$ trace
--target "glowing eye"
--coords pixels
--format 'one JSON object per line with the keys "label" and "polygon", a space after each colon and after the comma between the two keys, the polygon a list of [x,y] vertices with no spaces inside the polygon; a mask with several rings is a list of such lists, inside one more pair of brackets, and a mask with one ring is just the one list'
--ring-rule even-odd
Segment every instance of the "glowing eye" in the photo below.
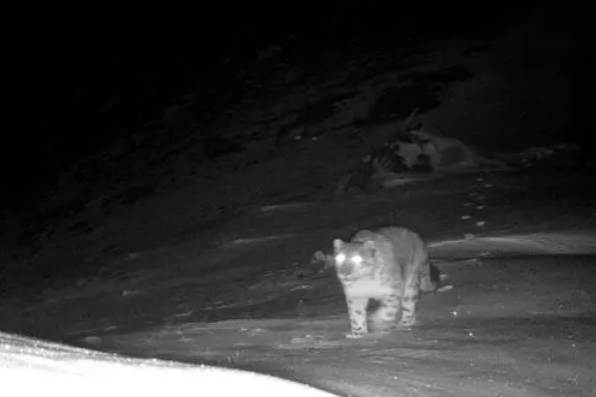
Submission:
{"label": "glowing eye", "polygon": [[344,254],[339,254],[335,256],[335,259],[336,263],[341,264],[345,261],[346,257]]}
{"label": "glowing eye", "polygon": [[363,258],[359,255],[355,255],[350,258],[353,263],[357,265],[359,265],[363,262]]}

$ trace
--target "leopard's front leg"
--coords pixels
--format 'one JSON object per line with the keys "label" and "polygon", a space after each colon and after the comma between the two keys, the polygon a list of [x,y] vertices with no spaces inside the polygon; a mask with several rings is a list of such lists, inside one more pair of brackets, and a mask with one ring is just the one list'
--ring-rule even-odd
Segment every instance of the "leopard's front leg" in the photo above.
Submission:
{"label": "leopard's front leg", "polygon": [[368,333],[367,319],[367,315],[366,311],[369,298],[347,296],[346,300],[348,308],[351,329],[350,333],[346,334],[346,337],[350,339],[357,339],[362,337]]}

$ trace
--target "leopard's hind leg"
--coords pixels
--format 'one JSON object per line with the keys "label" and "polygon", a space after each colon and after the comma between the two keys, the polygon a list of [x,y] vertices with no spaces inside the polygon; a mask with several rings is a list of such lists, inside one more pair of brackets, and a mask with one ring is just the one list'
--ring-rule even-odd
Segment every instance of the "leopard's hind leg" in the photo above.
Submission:
{"label": "leopard's hind leg", "polygon": [[407,278],[404,288],[404,292],[401,301],[401,318],[398,324],[398,327],[405,328],[409,328],[417,323],[417,315],[416,310],[419,297],[420,281],[420,276],[416,274]]}
{"label": "leopard's hind leg", "polygon": [[371,318],[371,322],[375,330],[386,330],[395,327],[401,304],[402,299],[400,291],[395,291],[395,292],[385,297],[380,299],[380,305]]}

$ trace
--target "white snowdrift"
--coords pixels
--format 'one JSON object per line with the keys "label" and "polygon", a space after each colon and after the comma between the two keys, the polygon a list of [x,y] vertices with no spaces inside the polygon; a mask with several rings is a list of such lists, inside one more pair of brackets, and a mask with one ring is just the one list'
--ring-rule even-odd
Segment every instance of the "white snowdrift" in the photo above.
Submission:
{"label": "white snowdrift", "polygon": [[5,396],[36,396],[53,395],[66,397],[85,396],[164,396],[168,395],[183,396],[215,396],[310,397],[334,397],[334,395],[306,385],[275,377],[247,371],[202,365],[191,365],[153,359],[135,359],[57,344],[0,332],[0,377]]}

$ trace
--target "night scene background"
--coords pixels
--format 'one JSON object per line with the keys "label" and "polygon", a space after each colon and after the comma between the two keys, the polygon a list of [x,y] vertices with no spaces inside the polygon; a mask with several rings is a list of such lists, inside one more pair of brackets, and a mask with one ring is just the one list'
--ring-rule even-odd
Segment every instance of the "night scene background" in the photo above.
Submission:
{"label": "night scene background", "polygon": [[[357,0],[308,2],[218,2],[186,9],[42,11],[26,18],[6,38],[3,50],[5,111],[0,150],[0,330],[118,353],[254,369],[309,383],[343,395],[392,395],[393,386],[431,396],[444,389],[455,395],[588,395],[596,389],[596,287],[596,231],[594,103],[594,4],[580,1],[456,2]],[[341,288],[328,261],[334,238],[346,239],[359,229],[389,224],[402,225],[420,233],[453,289],[421,298],[421,327],[372,346],[346,345],[347,314]],[[393,372],[407,364],[407,375],[395,381]],[[471,359],[476,364],[475,375],[466,366]],[[375,365],[375,381],[366,377]],[[462,385],[460,375],[475,379]]]}

